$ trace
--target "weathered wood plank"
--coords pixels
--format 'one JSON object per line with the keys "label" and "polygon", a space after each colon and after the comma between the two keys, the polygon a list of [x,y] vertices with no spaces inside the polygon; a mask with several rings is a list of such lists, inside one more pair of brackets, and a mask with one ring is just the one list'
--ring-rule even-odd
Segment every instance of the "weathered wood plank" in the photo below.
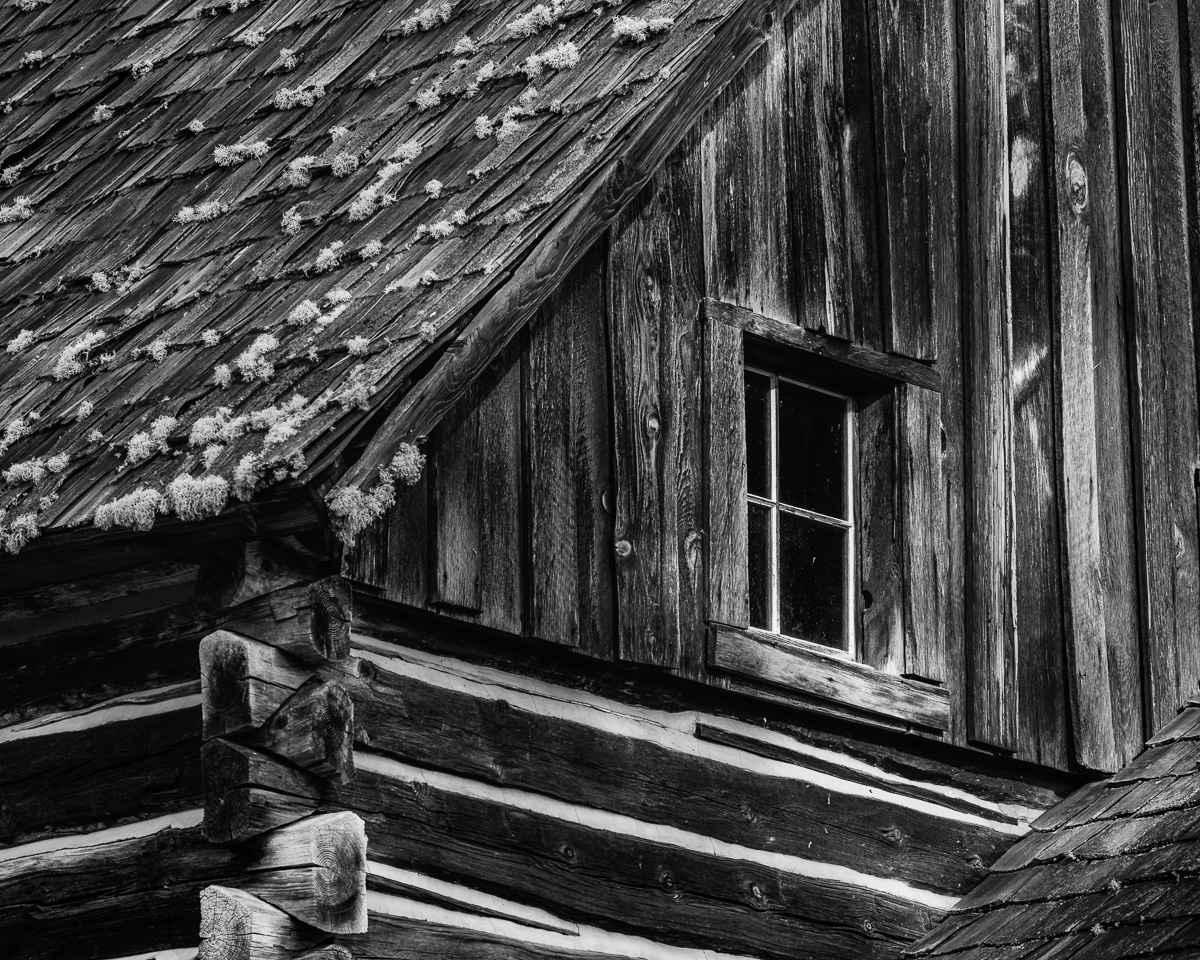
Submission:
{"label": "weathered wood plank", "polygon": [[520,634],[523,620],[524,540],[522,507],[521,368],[515,343],[504,350],[437,432],[434,492],[435,536],[435,603],[482,624]]}
{"label": "weathered wood plank", "polygon": [[[420,871],[432,871],[518,901],[545,904],[555,915],[573,921],[612,924],[674,945],[775,958],[793,957],[799,943],[810,943],[819,955],[884,957],[928,927],[941,911],[925,904],[879,889],[875,878],[824,868],[809,860],[749,854],[740,860],[722,845],[663,830],[658,841],[632,817],[607,815],[599,818],[585,808],[512,790],[471,787],[471,781],[384,759],[375,760],[360,755],[361,780],[337,794],[339,802],[381,812],[371,832],[371,859]],[[671,896],[644,896],[650,889],[666,889]]]}
{"label": "weathered wood plank", "polygon": [[1013,449],[1012,335],[1008,286],[1008,178],[1004,46],[1004,5],[1002,0],[984,0],[963,19],[964,204],[967,212],[963,245],[966,283],[965,360],[966,474],[970,479],[966,504],[969,610],[966,627],[968,711],[967,738],[1009,752],[1018,748],[1012,471]]}
{"label": "weathered wood plank", "polygon": [[1085,124],[1082,159],[1087,177],[1091,302],[1096,410],[1095,414],[1103,596],[1118,769],[1134,757],[1144,743],[1142,697],[1128,694],[1142,686],[1141,635],[1133,442],[1131,416],[1128,336],[1122,255],[1123,222],[1115,135],[1116,119],[1112,9],[1108,0],[1080,0],[1080,54]]}
{"label": "weathered wood plank", "polygon": [[610,519],[604,508],[604,497],[612,493],[605,309],[605,257],[602,243],[595,245],[530,323],[528,348],[523,353],[524,427],[527,447],[530,565],[528,632],[537,637],[572,646],[593,656],[608,658],[614,654]]}
{"label": "weathered wood plank", "polygon": [[856,374],[877,380],[883,383],[905,382],[936,391],[940,390],[941,376],[938,366],[813,333],[788,323],[760,315],[731,303],[709,298],[702,304],[706,313],[717,319],[756,335],[817,356],[835,366],[844,367]]}
{"label": "weathered wood plank", "polygon": [[478,614],[482,608],[484,513],[483,451],[481,433],[484,414],[480,406],[482,392],[473,388],[437,427],[434,438],[433,487],[434,520],[432,535],[434,557],[433,600],[436,605]]}
{"label": "weathered wood plank", "polygon": [[181,708],[162,712],[148,710],[141,715],[88,727],[81,721],[60,732],[47,732],[42,735],[6,738],[0,730],[0,840],[4,845],[100,823],[109,824],[199,805],[202,794],[199,757],[201,725],[200,708],[193,695],[176,701]]}
{"label": "weathered wood plank", "polygon": [[716,667],[778,685],[934,730],[947,730],[949,723],[948,697],[944,689],[882,672],[859,662],[827,655],[766,632],[731,629],[719,625],[713,628],[712,664]]}
{"label": "weathered wood plank", "polygon": [[1123,236],[1129,287],[1126,316],[1132,332],[1136,433],[1143,598],[1144,673],[1148,682],[1149,730],[1166,723],[1200,680],[1200,570],[1198,566],[1195,467],[1200,458],[1198,446],[1194,326],[1181,97],[1180,24],[1173,4],[1121,4],[1115,17],[1119,137],[1125,148],[1123,168],[1128,208]]}
{"label": "weathered wood plank", "polygon": [[707,482],[706,488],[708,545],[707,564],[708,577],[707,620],[744,628],[749,623],[748,540],[745,400],[743,335],[740,329],[723,321],[718,313],[705,307],[704,376],[704,466]]}
{"label": "weathered wood plank", "polygon": [[[1010,827],[980,817],[934,816],[926,809],[911,809],[892,795],[882,780],[869,791],[807,771],[803,766],[764,765],[752,755],[703,746],[689,736],[658,738],[651,732],[665,728],[662,717],[609,730],[599,711],[556,709],[553,701],[456,679],[453,686],[395,673],[373,656],[365,686],[351,685],[362,742],[375,750],[421,766],[432,765],[485,782],[547,794],[563,801],[615,813],[637,812],[638,819],[679,828],[738,845],[842,863],[940,889],[969,886],[980,869],[978,861],[989,862],[1011,843]],[[752,811],[752,816],[728,817],[728,804]],[[498,770],[492,757],[512,758]],[[387,707],[398,702],[407,705],[403,714]]]}
{"label": "weathered wood plank", "polygon": [[1012,476],[1016,633],[1018,739],[1021,755],[1039,763],[1063,768],[1067,766],[1065,683],[1057,474],[1060,460],[1057,435],[1053,428],[1055,398],[1051,287],[1050,211],[1047,193],[1048,162],[1053,170],[1044,133],[1043,44],[1039,4],[1006,4],[1004,30],[1007,148],[1009,156],[1008,199],[1008,278],[1010,298],[1013,433],[1012,438]]}
{"label": "weathered wood plank", "polygon": [[856,518],[859,525],[860,626],[857,659],[873,668],[895,674],[904,672],[905,640],[901,551],[903,533],[900,525],[899,502],[902,492],[897,453],[898,431],[896,391],[884,390],[875,396],[859,398],[855,423],[858,461],[855,477],[857,492]]}
{"label": "weathered wood plank", "polygon": [[847,203],[846,189],[852,157],[844,155],[843,139],[849,128],[843,73],[842,0],[822,0],[795,10],[785,23],[789,78],[788,160],[798,322],[802,327],[850,339],[856,328],[853,304],[857,293],[870,298],[871,287],[853,288],[848,280],[857,264],[852,257],[863,248],[851,246],[850,226],[860,227],[861,207]]}
{"label": "weathered wood plank", "polygon": [[669,629],[679,635],[680,657],[678,670],[686,676],[701,678],[705,669],[704,638],[704,471],[701,463],[703,436],[702,380],[703,374],[703,323],[700,306],[705,288],[702,163],[702,140],[699,128],[694,128],[668,159],[660,180],[670,188],[670,215],[667,223],[673,275],[674,309],[666,315],[662,379],[668,390],[663,408],[666,427],[664,438],[665,493],[663,519],[665,578],[669,574],[677,586],[672,604],[664,609]]}
{"label": "weathered wood plank", "polygon": [[949,566],[945,484],[943,470],[943,436],[940,395],[907,384],[899,391],[898,432],[897,438],[900,482],[900,537],[902,545],[903,649],[903,675],[932,682],[946,681],[946,591]]}
{"label": "weathered wood plank", "polygon": [[1092,279],[1090,252],[1092,239],[1081,42],[1079,0],[1066,0],[1044,9],[1049,55],[1049,96],[1052,118],[1051,164],[1052,214],[1057,236],[1056,255],[1052,278],[1059,349],[1063,548],[1064,554],[1064,614],[1067,643],[1067,676],[1073,755],[1080,765],[1099,770],[1117,770],[1117,751],[1108,650],[1100,518],[1101,471],[1099,463]]}
{"label": "weathered wood plank", "polygon": [[692,671],[699,668],[698,637],[701,568],[700,475],[695,461],[700,433],[698,330],[702,278],[696,162],[697,144],[687,142],[614,226],[609,245],[609,308],[616,498],[614,535],[618,609],[618,641],[622,659],[677,668],[686,651]]}
{"label": "weathered wood plank", "polygon": [[889,335],[885,343],[899,354],[924,359],[934,359],[937,344],[932,306],[931,276],[933,228],[931,205],[931,103],[934,84],[949,77],[934,77],[931,83],[928,45],[932,19],[941,5],[922,3],[874,3],[869,4],[878,62],[874,85],[878,138],[880,188],[886,213],[884,237],[887,253]]}
{"label": "weathered wood plank", "polygon": [[766,25],[767,43],[749,58],[744,68],[718,96],[703,125],[703,172],[705,271],[708,294],[786,322],[796,323],[796,300],[787,161],[788,48],[783,17]]}

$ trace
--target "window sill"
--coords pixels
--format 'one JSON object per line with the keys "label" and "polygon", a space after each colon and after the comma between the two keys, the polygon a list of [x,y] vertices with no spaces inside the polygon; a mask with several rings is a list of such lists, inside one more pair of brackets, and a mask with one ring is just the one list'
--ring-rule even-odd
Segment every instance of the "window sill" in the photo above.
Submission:
{"label": "window sill", "polygon": [[888,674],[865,665],[765,631],[712,624],[711,666],[730,672],[747,676],[808,695],[939,732],[949,730],[949,693],[944,687]]}

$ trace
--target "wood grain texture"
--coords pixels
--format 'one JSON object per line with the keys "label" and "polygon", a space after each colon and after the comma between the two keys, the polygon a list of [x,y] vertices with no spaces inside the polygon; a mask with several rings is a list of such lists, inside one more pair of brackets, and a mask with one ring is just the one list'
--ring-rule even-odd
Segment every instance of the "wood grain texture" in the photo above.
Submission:
{"label": "wood grain texture", "polygon": [[881,198],[886,213],[883,240],[887,253],[888,309],[890,320],[885,343],[899,354],[924,359],[936,358],[935,320],[932,312],[931,272],[934,223],[931,206],[931,105],[935,86],[949,78],[931,74],[930,52],[926,45],[936,44],[936,14],[942,7],[936,3],[869,3],[877,60],[874,85]]}
{"label": "wood grain texture", "polygon": [[690,671],[699,663],[701,548],[701,482],[697,459],[700,434],[699,307],[702,286],[696,161],[698,150],[694,140],[679,151],[615,225],[609,241],[609,311],[616,496],[614,541],[617,593],[618,644],[622,659],[668,667],[681,667],[686,652]]}
{"label": "wood grain texture", "polygon": [[312,678],[286,700],[262,727],[250,732],[246,743],[283,758],[324,779],[345,780],[354,775],[352,744],[354,736],[353,704],[343,684],[335,680],[321,681]]}
{"label": "wood grain texture", "polygon": [[718,96],[703,125],[703,169],[705,272],[708,296],[725,300],[786,322],[797,322],[793,246],[789,205],[787,112],[789,103],[788,52],[784,18],[767,25],[767,42],[749,58],[744,68]]}
{"label": "wood grain texture", "polygon": [[897,441],[901,506],[899,512],[900,540],[902,545],[903,647],[903,676],[943,684],[947,678],[946,661],[947,577],[949,564],[945,480],[943,472],[943,434],[940,395],[907,384],[899,390]]}
{"label": "wood grain texture", "polygon": [[218,619],[225,628],[282,649],[307,662],[316,663],[348,656],[352,613],[350,585],[340,577],[328,577],[305,584],[272,591],[240,605]]}
{"label": "wood grain texture", "polygon": [[61,957],[102,958],[137,955],[175,948],[195,947],[200,914],[199,892],[206,884],[225,881],[247,867],[246,857],[236,851],[207,844],[197,828],[162,830],[148,836],[117,841],[92,847],[69,848],[4,863],[0,868],[0,934],[4,938],[6,954],[16,960],[56,960]]}
{"label": "wood grain texture", "polygon": [[285,960],[316,946],[327,936],[297,922],[280,909],[247,892],[214,884],[201,891],[198,960],[242,960],[248,958],[267,960]]}
{"label": "wood grain texture", "polygon": [[[423,873],[437,872],[450,881],[517,902],[542,904],[556,918],[618,930],[672,946],[715,950],[725,954],[774,958],[827,956],[885,958],[933,924],[937,912],[881,891],[863,890],[831,878],[804,877],[771,867],[596,827],[584,811],[583,822],[573,823],[543,812],[512,809],[448,789],[444,781],[425,783],[407,770],[395,777],[371,774],[346,801],[369,803],[386,814],[372,832],[372,860]],[[370,916],[371,932],[378,919]],[[647,895],[657,889],[666,895]]]}
{"label": "wood grain texture", "polygon": [[[627,931],[591,926],[579,935],[529,936],[516,924],[497,924],[494,930],[456,911],[429,910],[416,901],[408,900],[389,904],[387,909],[408,912],[408,917],[372,913],[369,933],[345,939],[359,960],[414,960],[432,955],[452,960],[536,960],[550,956],[567,960],[620,960],[671,949],[666,937],[630,938]],[[798,946],[792,956],[800,960],[813,960],[817,958],[880,957],[907,942],[881,933],[847,933],[844,939],[839,938],[840,930],[790,934]],[[681,960],[697,958],[703,954],[679,953]],[[853,930],[854,921],[848,921],[841,930]],[[639,903],[652,899],[643,895],[635,898]],[[682,907],[681,913],[690,911],[690,905]]]}
{"label": "wood grain texture", "polygon": [[849,339],[855,332],[854,293],[870,298],[870,284],[852,290],[849,278],[856,263],[853,258],[863,248],[851,246],[850,229],[861,226],[862,207],[846,203],[852,157],[846,156],[850,129],[843,67],[842,0],[821,0],[795,10],[786,22],[788,98],[787,138],[798,323],[803,327]]}
{"label": "wood grain texture", "polygon": [[202,796],[199,759],[201,718],[199,707],[186,705],[182,708],[85,728],[0,742],[0,844],[22,843],[41,837],[86,829],[98,823],[111,824],[197,806]]}
{"label": "wood grain texture", "polygon": [[202,764],[205,795],[204,836],[213,843],[235,843],[301,819],[318,809],[324,780],[268,754],[222,739],[213,739],[203,745]]}
{"label": "wood grain texture", "polygon": [[903,672],[905,655],[902,556],[903,535],[900,524],[901,477],[897,455],[898,431],[896,391],[884,390],[875,396],[858,398],[855,417],[855,438],[858,462],[855,475],[856,503],[855,519],[858,524],[859,590],[854,600],[859,609],[857,659],[870,667],[897,675]]}
{"label": "wood grain texture", "polygon": [[966,472],[969,480],[967,499],[969,618],[966,624],[968,704],[967,739],[1010,752],[1018,748],[1014,564],[1012,334],[1007,268],[1009,259],[1007,113],[1004,83],[1004,6],[1001,0],[985,0],[963,19],[964,204],[967,212],[963,238],[966,303],[964,359]]}
{"label": "wood grain texture", "polygon": [[1194,323],[1182,120],[1179,24],[1175,8],[1160,4],[1122,4],[1115,18],[1119,139],[1124,145],[1123,166],[1128,207],[1123,239],[1129,289],[1126,317],[1131,331],[1139,521],[1141,545],[1147,729],[1154,730],[1170,719],[1200,678],[1200,571],[1197,564],[1195,467],[1198,460]]}
{"label": "wood grain texture", "polygon": [[205,739],[248,731],[261,726],[303,685],[313,676],[312,667],[272,646],[223,630],[217,630],[205,637],[200,646],[200,671],[202,680],[203,734]]}
{"label": "wood grain texture", "polygon": [[603,244],[596,244],[530,322],[522,363],[530,563],[528,632],[537,637],[572,646],[595,657],[610,658],[614,651],[612,547],[611,519],[603,504],[612,494],[612,478],[606,334],[606,258]]}
{"label": "wood grain texture", "polygon": [[911,723],[933,730],[947,730],[949,723],[949,708],[947,693],[939,687],[890,675],[858,662],[825,654],[782,637],[760,631],[738,630],[717,625],[713,630],[712,662],[717,668],[753,677],[776,685],[793,688],[812,695]]}
{"label": "wood grain texture", "polygon": [[[471,780],[546,795],[568,804],[625,815],[747,847],[848,865],[867,873],[900,877],[930,889],[965,889],[983,874],[978,860],[988,863],[1012,842],[1006,821],[932,817],[926,809],[911,809],[896,801],[884,777],[872,781],[870,791],[848,786],[849,794],[808,773],[808,761],[799,761],[793,778],[782,768],[762,769],[752,755],[726,752],[718,757],[686,738],[675,744],[571,717],[557,716],[524,699],[480,696],[478,689],[453,690],[380,667],[352,692],[361,729],[369,734],[370,750],[416,765],[441,769]],[[359,776],[338,796],[350,796],[365,775],[358,756]],[[410,706],[404,715],[386,708],[398,700]],[[738,818],[727,815],[730,805],[747,812]],[[498,755],[512,759],[499,767],[491,760]],[[914,691],[919,685],[888,678]],[[945,696],[934,689],[929,700]]]}
{"label": "wood grain texture", "polygon": [[1087,215],[1090,219],[1089,256],[1096,412],[1095,419],[1101,547],[1100,581],[1103,591],[1117,767],[1129,761],[1141,748],[1144,738],[1142,696],[1129,693],[1142,687],[1142,654],[1139,598],[1138,545],[1130,394],[1130,372],[1122,248],[1123,227],[1116,139],[1116,97],[1111,4],[1106,0],[1079,0],[1080,64],[1085,124],[1083,162],[1087,176]]}
{"label": "wood grain texture", "polygon": [[340,934],[364,932],[367,928],[366,887],[367,863],[366,859],[367,839],[362,818],[352,813],[341,811],[316,815],[258,836],[245,853],[254,868],[236,881],[236,886],[279,908],[295,919],[318,930]]}
{"label": "wood grain texture", "polygon": [[704,310],[715,318],[763,338],[775,341],[828,362],[831,370],[844,369],[858,376],[876,380],[882,383],[906,382],[936,391],[940,390],[941,367],[814,333],[787,322],[774,319],[725,301],[708,298],[703,303]]}
{"label": "wood grain texture", "polygon": [[741,627],[749,625],[748,541],[745,388],[742,331],[705,309],[705,448],[707,556],[707,621]]}
{"label": "wood grain texture", "polygon": [[1065,683],[1058,494],[1058,438],[1055,430],[1054,337],[1051,309],[1050,211],[1047,193],[1048,168],[1053,169],[1044,131],[1043,44],[1039,4],[1005,5],[1004,38],[1008,178],[1004,186],[1008,196],[1008,276],[1011,335],[1013,551],[1015,584],[1016,704],[1020,752],[1034,761],[1063,768],[1067,762]]}
{"label": "wood grain texture", "polygon": [[1052,264],[1053,299],[1059,343],[1061,492],[1064,568],[1064,616],[1067,645],[1067,681],[1073,755],[1077,763],[1092,769],[1113,770],[1118,767],[1117,743],[1103,573],[1097,393],[1091,258],[1091,215],[1081,50],[1080,8],[1077,0],[1048,5],[1046,23],[1049,59],[1048,98],[1052,116],[1052,140],[1048,148],[1053,222],[1057,234],[1056,263]]}
{"label": "wood grain texture", "polygon": [[481,432],[484,413],[479,406],[481,391],[470,391],[437,427],[434,438],[433,497],[435,522],[433,532],[434,553],[433,602],[438,606],[457,609],[469,613],[480,613],[482,606],[484,515],[484,471]]}
{"label": "wood grain texture", "polygon": [[516,343],[504,350],[437,431],[434,491],[435,538],[435,603],[484,625],[520,634],[523,622],[524,542],[522,505],[521,372]]}

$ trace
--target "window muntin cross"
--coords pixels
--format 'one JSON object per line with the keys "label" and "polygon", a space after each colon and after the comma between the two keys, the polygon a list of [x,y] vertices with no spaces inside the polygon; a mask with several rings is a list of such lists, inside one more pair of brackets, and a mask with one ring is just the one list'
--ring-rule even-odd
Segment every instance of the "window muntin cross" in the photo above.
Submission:
{"label": "window muntin cross", "polygon": [[763,370],[747,367],[745,374],[750,612],[751,626],[855,656],[853,605],[855,569],[854,452],[853,402],[849,397]]}

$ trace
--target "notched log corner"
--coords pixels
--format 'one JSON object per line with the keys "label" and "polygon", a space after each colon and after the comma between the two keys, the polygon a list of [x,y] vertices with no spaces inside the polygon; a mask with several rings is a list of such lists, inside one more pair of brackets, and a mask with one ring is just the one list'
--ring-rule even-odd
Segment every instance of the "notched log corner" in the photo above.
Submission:
{"label": "notched log corner", "polygon": [[298,955],[321,947],[330,934],[308,927],[296,921],[283,911],[248,892],[221,886],[210,886],[200,892],[200,943],[197,960],[293,960]]}
{"label": "notched log corner", "polygon": [[237,885],[311,926],[330,933],[363,933],[367,928],[366,887],[366,833],[362,819],[350,811],[314,816],[272,831],[258,838],[253,844],[254,871]]}
{"label": "notched log corner", "polygon": [[206,840],[217,843],[238,842],[301,819],[314,812],[320,805],[322,782],[319,778],[270,755],[224,740],[214,739],[204,745],[202,754],[205,800],[203,831]]}
{"label": "notched log corner", "polygon": [[319,663],[342,660],[349,656],[352,615],[352,594],[349,582],[337,575],[273,592],[254,599],[231,611],[223,625],[234,632],[276,646],[309,663]]}
{"label": "notched log corner", "polygon": [[341,783],[346,782],[354,777],[353,745],[355,732],[353,701],[341,682],[314,679],[308,682],[283,704],[267,723],[248,738],[249,743],[282,757],[325,779]]}
{"label": "notched log corner", "polygon": [[201,641],[199,650],[202,686],[203,738],[208,739],[251,730],[265,724],[292,694],[313,676],[310,668],[274,647],[223,629],[210,634]]}

